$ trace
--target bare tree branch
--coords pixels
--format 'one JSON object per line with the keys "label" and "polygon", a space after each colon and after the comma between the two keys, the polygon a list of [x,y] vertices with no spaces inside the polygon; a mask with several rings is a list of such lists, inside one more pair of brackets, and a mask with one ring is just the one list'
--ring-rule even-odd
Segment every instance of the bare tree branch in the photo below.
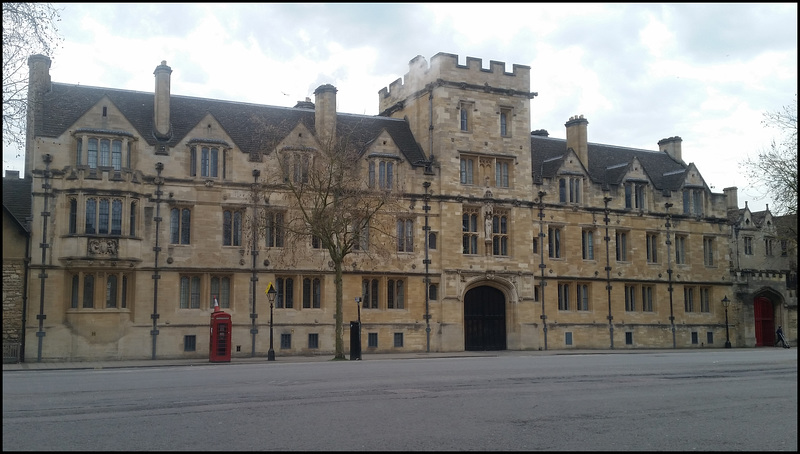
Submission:
{"label": "bare tree branch", "polygon": [[780,138],[773,139],[768,149],[760,151],[756,159],[748,158],[739,165],[753,184],[763,184],[773,202],[776,214],[796,214],[798,197],[797,186],[798,163],[797,156],[797,94],[794,101],[777,112],[768,112],[764,114],[763,126],[775,128],[780,131]]}
{"label": "bare tree branch", "polygon": [[2,3],[3,25],[3,137],[4,145],[17,145],[20,150],[24,150],[26,124],[28,79],[28,71],[27,60],[31,55],[40,54],[51,56],[60,45],[62,39],[58,34],[57,24],[60,20],[60,11],[50,3]]}

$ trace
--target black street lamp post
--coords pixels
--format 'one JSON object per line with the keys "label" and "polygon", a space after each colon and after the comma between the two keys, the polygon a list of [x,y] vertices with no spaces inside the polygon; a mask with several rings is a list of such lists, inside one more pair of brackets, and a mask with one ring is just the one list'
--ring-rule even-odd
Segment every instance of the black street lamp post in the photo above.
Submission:
{"label": "black street lamp post", "polygon": [[267,295],[270,303],[270,344],[268,352],[268,361],[275,361],[275,355],[273,347],[273,311],[274,301],[277,293],[273,286],[270,285]]}
{"label": "black street lamp post", "polygon": [[725,348],[731,348],[731,344],[729,335],[728,312],[728,308],[730,304],[730,300],[727,297],[727,295],[725,295],[721,302],[725,310],[725,319],[726,333],[726,337]]}

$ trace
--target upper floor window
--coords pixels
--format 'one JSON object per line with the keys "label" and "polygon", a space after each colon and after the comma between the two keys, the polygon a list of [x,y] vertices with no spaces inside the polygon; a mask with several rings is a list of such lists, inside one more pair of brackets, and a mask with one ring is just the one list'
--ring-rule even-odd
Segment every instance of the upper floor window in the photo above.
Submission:
{"label": "upper floor window", "polygon": [[581,196],[582,178],[578,177],[563,177],[559,179],[559,199],[560,203],[579,203],[581,200]]}
{"label": "upper floor window", "polygon": [[627,253],[628,251],[628,231],[616,231],[616,261],[628,261]]}
{"label": "upper floor window", "polygon": [[683,213],[698,216],[702,215],[704,209],[703,205],[704,191],[701,189],[684,189],[683,194]]}
{"label": "upper floor window", "polygon": [[677,264],[686,264],[686,252],[685,254],[686,246],[686,235],[675,235],[675,258]]}
{"label": "upper floor window", "polygon": [[368,165],[369,169],[369,187],[389,190],[393,188],[395,177],[395,166],[393,161],[381,160],[370,160]]}
{"label": "upper floor window", "polygon": [[789,242],[785,239],[781,239],[780,242],[781,256],[784,257],[788,256]]}
{"label": "upper floor window", "polygon": [[[179,299],[180,308],[195,309],[200,309],[201,289],[201,276],[183,276],[180,278]],[[210,304],[213,305],[213,300]]]}
{"label": "upper floor window", "polygon": [[653,298],[654,296],[654,287],[651,285],[643,285],[642,288],[642,311],[647,312],[653,312],[654,302]]}
{"label": "upper floor window", "polygon": [[645,207],[645,193],[646,185],[639,183],[625,183],[625,207],[628,209],[636,209],[643,210]]}
{"label": "upper floor window", "polygon": [[474,184],[475,176],[475,158],[471,157],[466,157],[462,156],[460,162],[460,180],[461,184],[468,184],[470,185]]}
{"label": "upper floor window", "polygon": [[753,255],[752,242],[753,238],[748,236],[744,236],[746,237],[743,237],[744,249],[744,254],[747,255]]}
{"label": "upper floor window", "polygon": [[[116,235],[122,235],[122,199],[95,198],[91,197],[86,200],[85,221],[85,234]],[[77,203],[73,204],[71,202],[70,209],[77,209]],[[69,218],[73,218],[72,212]]]}
{"label": "upper floor window", "polygon": [[472,129],[472,120],[471,116],[474,105],[472,102],[459,102],[459,114],[460,130],[466,132],[470,132]]}
{"label": "upper floor window", "polygon": [[[116,171],[122,170],[123,156],[123,149],[127,149],[127,155],[125,158],[126,167],[130,167],[130,161],[131,139],[125,138],[103,138],[86,136],[82,136],[77,139],[76,150],[76,166],[87,166],[91,169],[96,169],[99,167],[110,167]],[[86,143],[86,161],[84,161],[83,150],[84,143]]]}
{"label": "upper floor window", "polygon": [[497,160],[495,163],[495,186],[499,188],[509,188],[509,174],[510,162],[505,160]]}
{"label": "upper floor window", "polygon": [[228,246],[241,246],[242,234],[242,212],[239,210],[223,210],[223,245]]}
{"label": "upper floor window", "polygon": [[363,225],[359,225],[364,221],[357,220],[354,224],[352,228],[355,237],[353,243],[353,249],[356,250],[366,251],[369,250],[370,232],[369,224],[365,223]]}
{"label": "upper floor window", "polygon": [[492,235],[493,255],[500,256],[508,256],[508,226],[509,222],[508,217],[508,213],[504,212],[496,212],[492,218]]}
{"label": "upper floor window", "polygon": [[576,310],[581,311],[589,311],[589,284],[580,283],[576,285]]}
{"label": "upper floor window", "polygon": [[562,258],[562,229],[559,227],[548,227],[548,256],[551,258]]}
{"label": "upper floor window", "polygon": [[589,229],[582,229],[582,258],[585,260],[594,260],[594,239],[593,230]]}
{"label": "upper floor window", "polygon": [[659,235],[656,233],[646,233],[646,258],[648,263],[658,263],[658,255],[657,253],[658,249]]}
{"label": "upper floor window", "polygon": [[277,293],[275,301],[275,308],[294,308],[294,279],[290,277],[277,277],[275,283],[276,291]]}
{"label": "upper floor window", "polygon": [[632,285],[625,285],[624,289],[625,297],[625,311],[630,312],[636,311],[636,287]]}
{"label": "upper floor window", "polygon": [[684,305],[685,305],[684,309],[686,313],[695,312],[695,308],[694,304],[695,300],[695,288],[686,286],[684,289]]}
{"label": "upper floor window", "polygon": [[276,247],[284,247],[284,217],[282,212],[266,212],[265,217],[266,222],[265,229],[266,248]]}
{"label": "upper floor window", "polygon": [[465,208],[462,217],[462,254],[478,254],[478,219],[479,213],[478,209]]}
{"label": "upper floor window", "polygon": [[[198,176],[198,170],[201,177],[212,178],[218,178],[222,172],[223,179],[225,177],[224,172],[224,163],[225,151],[217,147],[209,146],[192,146],[190,150],[190,176]],[[222,161],[223,165],[219,165]]]}
{"label": "upper floor window", "polygon": [[774,239],[772,238],[765,238],[765,252],[766,256],[772,256],[773,254]]}
{"label": "upper floor window", "polygon": [[558,305],[558,310],[562,310],[565,311],[569,310],[570,287],[570,283],[558,283],[557,289]]}
{"label": "upper floor window", "polygon": [[288,152],[283,155],[282,167],[284,182],[291,182],[297,184],[301,184],[308,183],[311,164],[311,156],[309,153],[293,152]]}
{"label": "upper floor window", "polygon": [[321,308],[322,280],[318,277],[305,277],[303,280],[303,287],[302,304],[303,308]]}
{"label": "upper floor window", "polygon": [[704,264],[707,266],[714,266],[714,239],[710,237],[703,238],[703,242]]}
{"label": "upper floor window", "polygon": [[170,211],[170,244],[190,244],[191,209],[187,208],[172,208]]}
{"label": "upper floor window", "polygon": [[500,126],[500,135],[504,137],[511,137],[511,119],[512,117],[510,108],[501,108],[499,116]]}
{"label": "upper floor window", "polygon": [[413,252],[413,219],[397,219],[397,252]]}
{"label": "upper floor window", "polygon": [[404,309],[405,305],[405,282],[400,279],[387,279],[387,309]]}
{"label": "upper floor window", "polygon": [[704,287],[699,289],[700,301],[700,312],[706,313],[710,312],[710,288]]}

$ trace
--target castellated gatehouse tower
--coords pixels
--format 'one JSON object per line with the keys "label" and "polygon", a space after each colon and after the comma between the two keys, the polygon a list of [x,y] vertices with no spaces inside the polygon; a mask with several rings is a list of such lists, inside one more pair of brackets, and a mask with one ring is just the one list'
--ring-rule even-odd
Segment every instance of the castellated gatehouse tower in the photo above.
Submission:
{"label": "castellated gatehouse tower", "polygon": [[[379,105],[380,115],[406,119],[417,140],[439,175],[432,188],[435,192],[467,189],[470,193],[463,195],[483,198],[491,187],[497,197],[496,187],[508,188],[501,197],[527,197],[531,192],[530,101],[537,94],[530,92],[530,67],[514,64],[509,73],[504,62],[490,61],[488,68],[484,68],[481,59],[466,57],[466,65],[459,64],[457,54],[439,53],[431,58],[430,64],[420,55],[409,61],[409,72],[379,92]],[[451,183],[459,187],[447,188]],[[437,183],[443,184],[442,188],[436,188]]]}

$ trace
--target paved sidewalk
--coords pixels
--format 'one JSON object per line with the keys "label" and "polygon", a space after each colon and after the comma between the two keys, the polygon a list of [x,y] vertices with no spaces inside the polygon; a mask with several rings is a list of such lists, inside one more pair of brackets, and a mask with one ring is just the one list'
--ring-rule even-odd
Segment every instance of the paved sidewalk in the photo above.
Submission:
{"label": "paved sidewalk", "polygon": [[[37,362],[35,358],[22,363],[3,364],[3,371],[38,370],[94,369],[145,367],[228,365],[262,363],[276,364],[332,361],[333,353],[310,356],[276,356],[275,361],[268,361],[266,355],[262,355],[254,357],[232,357],[231,362],[213,363],[205,358],[179,359],[156,359],[85,361],[61,362],[47,361]],[[624,354],[704,352],[726,349],[703,348],[701,349],[655,349],[585,350],[512,351],[508,350],[498,351],[431,352],[389,353],[362,353],[362,361],[384,360],[477,357],[518,356],[584,355],[589,354]],[[345,360],[351,360],[348,353]]]}

